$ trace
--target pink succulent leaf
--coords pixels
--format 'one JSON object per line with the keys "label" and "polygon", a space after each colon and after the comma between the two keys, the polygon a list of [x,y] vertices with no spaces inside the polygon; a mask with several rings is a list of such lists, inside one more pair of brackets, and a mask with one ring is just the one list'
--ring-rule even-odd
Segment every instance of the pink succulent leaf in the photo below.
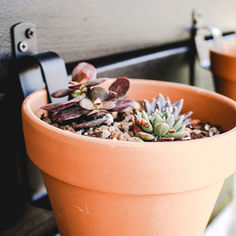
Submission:
{"label": "pink succulent leaf", "polygon": [[110,85],[109,90],[117,93],[117,98],[119,98],[124,97],[127,93],[129,89],[130,85],[130,83],[127,77],[121,77],[119,78],[118,78]]}
{"label": "pink succulent leaf", "polygon": [[116,102],[114,101],[103,101],[102,104],[102,109],[106,110],[110,110],[116,107]]}
{"label": "pink succulent leaf", "polygon": [[88,63],[84,62],[82,62],[76,65],[72,72],[72,81],[76,81],[80,83],[84,84],[88,82],[96,79],[96,68],[92,65]]}
{"label": "pink succulent leaf", "polygon": [[104,82],[110,78],[96,78],[95,80],[91,81],[90,81],[85,85],[88,87],[95,86],[100,84]]}
{"label": "pink succulent leaf", "polygon": [[87,128],[99,125],[103,123],[108,119],[106,118],[108,117],[104,116],[103,117],[98,119],[82,123],[76,125],[75,128],[79,129],[83,128]]}
{"label": "pink succulent leaf", "polygon": [[68,96],[72,91],[73,93],[73,89],[67,88],[69,89],[61,89],[56,91],[52,93],[51,92],[51,96],[55,98],[60,98],[61,97]]}
{"label": "pink succulent leaf", "polygon": [[87,110],[93,110],[94,108],[93,104],[91,100],[87,98],[84,98],[79,101],[79,106],[84,109]]}
{"label": "pink succulent leaf", "polygon": [[91,90],[89,92],[89,96],[92,101],[94,101],[98,98],[100,98],[102,102],[103,101],[107,100],[110,95],[108,89],[104,87],[98,86],[91,88]]}
{"label": "pink succulent leaf", "polygon": [[79,96],[75,98],[63,103],[59,104],[48,104],[41,107],[41,109],[42,109],[46,110],[50,112],[54,112],[62,110],[72,106],[77,103],[82,99],[84,98],[81,96]]}
{"label": "pink succulent leaf", "polygon": [[61,122],[73,119],[78,118],[83,115],[87,114],[89,111],[82,110],[80,107],[76,106],[75,106],[64,110],[62,110],[56,113],[52,113],[52,120],[55,122]]}
{"label": "pink succulent leaf", "polygon": [[86,115],[89,116],[99,116],[105,114],[109,113],[108,112],[107,110],[94,110],[90,112]]}
{"label": "pink succulent leaf", "polygon": [[115,105],[117,106],[110,110],[113,111],[121,111],[135,104],[135,101],[131,99],[127,98],[122,98],[124,99],[117,100],[115,104],[117,104]]}

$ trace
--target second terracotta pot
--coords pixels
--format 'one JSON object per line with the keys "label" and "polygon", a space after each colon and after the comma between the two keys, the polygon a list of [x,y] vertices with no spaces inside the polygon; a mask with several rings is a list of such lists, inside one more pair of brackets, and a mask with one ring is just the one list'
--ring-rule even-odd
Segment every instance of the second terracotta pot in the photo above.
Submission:
{"label": "second terracotta pot", "polygon": [[236,43],[232,44],[231,44],[224,46],[224,52],[212,51],[210,51],[211,70],[213,74],[216,88],[217,92],[218,92],[235,100],[236,100]]}
{"label": "second terracotta pot", "polygon": [[22,108],[23,127],[27,152],[32,161],[41,169],[61,236],[202,236],[224,180],[236,170],[235,148],[236,134],[236,103],[232,100],[221,95],[181,84],[143,80],[131,80],[131,88],[128,96],[138,100],[149,99],[156,96],[160,92],[165,96],[170,96],[172,103],[182,97],[185,98],[183,112],[193,110],[195,118],[199,118],[203,121],[221,125],[227,132],[217,136],[198,140],[155,143],[140,143],[110,140],[83,136],[59,129],[44,122],[39,118],[42,113],[40,107],[47,102],[46,90],[41,90],[33,93],[25,99]]}

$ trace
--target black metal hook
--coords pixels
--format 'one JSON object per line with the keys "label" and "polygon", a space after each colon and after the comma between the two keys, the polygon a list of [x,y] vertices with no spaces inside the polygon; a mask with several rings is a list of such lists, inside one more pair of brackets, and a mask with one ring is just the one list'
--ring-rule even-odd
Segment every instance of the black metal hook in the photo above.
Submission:
{"label": "black metal hook", "polygon": [[[69,81],[64,61],[57,53],[53,52],[47,52],[36,54],[37,50],[36,35],[36,28],[34,24],[25,22],[27,23],[20,23],[13,25],[11,29],[12,47],[12,54],[14,58],[18,76],[20,81],[22,92],[24,97],[37,90],[44,88],[46,88],[48,95],[48,102],[58,103],[66,101],[68,97],[58,98],[53,98],[50,94],[60,89],[66,88]],[[29,35],[27,32],[31,31],[34,33]]]}

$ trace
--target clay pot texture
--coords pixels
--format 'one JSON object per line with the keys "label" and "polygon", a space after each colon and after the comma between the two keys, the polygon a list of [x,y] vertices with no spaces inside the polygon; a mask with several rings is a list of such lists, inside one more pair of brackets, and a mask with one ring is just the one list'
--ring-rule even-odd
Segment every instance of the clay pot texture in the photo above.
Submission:
{"label": "clay pot texture", "polygon": [[235,43],[233,44],[225,45],[224,48],[224,52],[212,51],[210,51],[211,70],[213,74],[215,83],[216,91],[235,100],[236,100],[236,45]]}
{"label": "clay pot texture", "polygon": [[181,98],[185,98],[183,112],[194,110],[193,118],[199,118],[203,121],[221,125],[223,129],[228,131],[220,135],[208,138],[188,141],[162,142],[157,143],[117,141],[78,135],[49,125],[38,118],[42,112],[39,107],[47,103],[46,90],[37,91],[27,97],[22,106],[23,128],[27,152],[32,161],[41,169],[59,230],[62,236],[181,236],[202,236],[225,178],[233,174],[236,169],[235,147],[236,135],[236,103],[227,97],[211,92],[189,86],[176,83],[136,79],[131,79],[131,87],[128,96],[141,101],[145,98],[150,100],[160,92],[165,96],[170,96],[172,102]]}

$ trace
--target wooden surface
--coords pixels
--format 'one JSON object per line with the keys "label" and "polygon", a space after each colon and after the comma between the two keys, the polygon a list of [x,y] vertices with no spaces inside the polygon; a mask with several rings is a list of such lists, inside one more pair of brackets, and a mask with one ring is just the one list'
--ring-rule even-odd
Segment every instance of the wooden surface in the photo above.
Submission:
{"label": "wooden surface", "polygon": [[31,205],[30,203],[25,202],[21,213],[18,218],[15,218],[15,219],[11,224],[7,225],[4,229],[0,229],[0,235],[5,236],[52,236],[54,235],[58,232],[54,217],[53,212],[50,210],[41,209]]}

